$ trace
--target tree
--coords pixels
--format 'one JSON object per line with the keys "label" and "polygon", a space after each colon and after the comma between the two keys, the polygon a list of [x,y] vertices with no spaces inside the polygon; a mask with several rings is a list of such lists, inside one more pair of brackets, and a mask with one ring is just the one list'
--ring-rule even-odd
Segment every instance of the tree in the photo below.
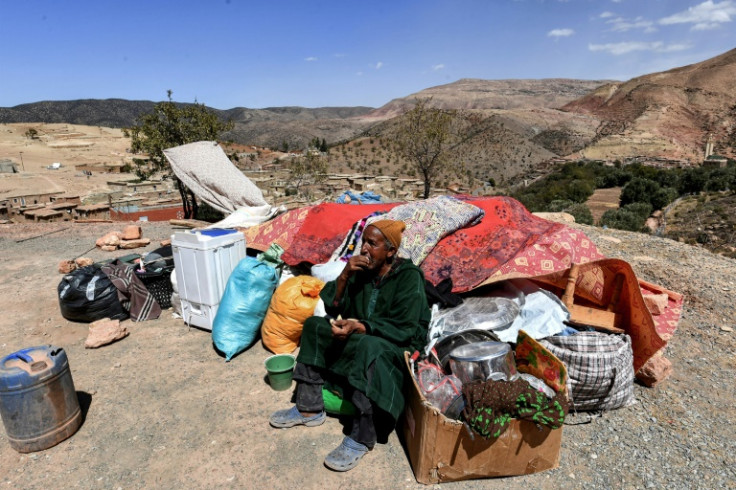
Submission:
{"label": "tree", "polygon": [[652,197],[660,188],[658,183],[650,179],[638,177],[635,177],[623,187],[620,199],[620,205],[624,206],[628,204],[639,202],[650,203]]}
{"label": "tree", "polygon": [[458,142],[459,138],[453,131],[454,111],[443,110],[429,107],[431,98],[424,98],[415,100],[415,106],[401,117],[395,137],[393,151],[397,155],[409,161],[420,174],[424,181],[424,199],[428,198],[432,182],[436,180],[443,171],[456,170],[459,165],[451,160],[452,150]]}
{"label": "tree", "polygon": [[197,218],[198,204],[194,193],[175,177],[164,155],[163,150],[189,143],[216,140],[221,133],[233,128],[232,122],[223,122],[203,104],[196,103],[187,105],[177,104],[172,101],[172,90],[167,90],[168,100],[155,105],[152,112],[139,116],[137,125],[123,130],[124,135],[131,138],[131,151],[136,154],[144,153],[148,155],[148,160],[133,159],[137,166],[136,173],[140,179],[146,179],[158,171],[174,177],[180,194],[185,218]]}
{"label": "tree", "polygon": [[289,162],[290,177],[289,182],[295,188],[296,192],[302,194],[301,189],[303,185],[311,183],[316,183],[324,181],[326,177],[327,167],[326,160],[320,155],[315,154],[307,151],[307,155],[292,157]]}

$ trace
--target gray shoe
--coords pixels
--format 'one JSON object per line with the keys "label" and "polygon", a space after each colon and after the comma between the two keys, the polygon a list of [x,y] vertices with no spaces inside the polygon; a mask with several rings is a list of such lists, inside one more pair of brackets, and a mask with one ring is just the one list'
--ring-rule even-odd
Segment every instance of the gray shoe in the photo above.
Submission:
{"label": "gray shoe", "polygon": [[345,437],[340,445],[326,456],[324,463],[327,467],[335,471],[342,472],[348,471],[356,467],[362,458],[370,449],[366,446],[358,442],[348,436]]}
{"label": "gray shoe", "polygon": [[308,427],[312,427],[322,425],[326,419],[326,412],[323,411],[316,415],[309,417],[303,417],[295,405],[291,408],[277,411],[272,414],[269,421],[271,426],[278,428],[288,428],[300,425],[304,425]]}

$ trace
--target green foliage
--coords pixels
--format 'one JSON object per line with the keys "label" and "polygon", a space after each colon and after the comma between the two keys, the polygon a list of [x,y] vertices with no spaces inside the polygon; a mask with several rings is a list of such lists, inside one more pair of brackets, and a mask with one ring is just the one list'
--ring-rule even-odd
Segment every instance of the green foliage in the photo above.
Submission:
{"label": "green foliage", "polygon": [[733,178],[735,173],[733,168],[727,168],[716,168],[711,171],[704,189],[711,192],[716,191],[724,191],[729,189],[733,189],[732,184]]}
{"label": "green foliage", "polygon": [[620,187],[626,184],[632,177],[629,173],[619,167],[614,167],[614,168],[602,166],[601,171],[597,174],[595,182],[596,188],[605,188]]}
{"label": "green foliage", "polygon": [[651,213],[652,209],[650,204],[638,202],[630,204],[615,210],[609,210],[604,213],[600,220],[599,225],[624,230],[641,232],[646,231],[645,222]]}
{"label": "green foliage", "polygon": [[569,208],[575,204],[573,201],[564,199],[559,199],[551,202],[546,208],[546,212],[565,212]]}
{"label": "green foliage", "polygon": [[577,203],[570,200],[554,200],[547,206],[546,211],[549,212],[563,212],[571,214],[575,218],[575,222],[583,224],[592,225],[594,224],[593,216],[588,206],[583,203]]}
{"label": "green foliage", "polygon": [[459,165],[452,161],[451,154],[454,147],[460,140],[460,135],[453,131],[453,120],[455,116],[455,111],[448,111],[429,107],[430,98],[416,99],[415,106],[400,118],[399,125],[394,142],[393,153],[409,162],[421,175],[424,181],[424,199],[428,198],[432,182],[437,180],[442,172],[451,172],[459,169]]}
{"label": "green foliage", "polygon": [[595,189],[594,185],[590,181],[578,179],[574,179],[569,183],[566,195],[567,199],[577,203],[584,203],[593,193]]}
{"label": "green foliage", "polygon": [[624,206],[623,209],[627,211],[631,212],[637,216],[644,221],[650,216],[654,208],[649,204],[641,202],[637,202]]}
{"label": "green foliage", "polygon": [[679,183],[678,190],[681,195],[688,194],[697,194],[703,191],[708,180],[708,170],[701,167],[689,169],[684,171]]}
{"label": "green foliage", "polygon": [[652,195],[661,188],[659,184],[652,180],[640,177],[635,177],[623,187],[620,199],[620,205],[624,206],[628,204],[639,202],[645,202],[649,203]]}
{"label": "green foliage", "polygon": [[24,133],[27,138],[32,139],[37,139],[38,137],[38,131],[34,128],[30,128]]}
{"label": "green foliage", "polygon": [[594,225],[594,219],[592,214],[589,208],[586,204],[582,203],[576,203],[564,211],[570,214],[575,218],[576,223],[579,223],[589,225]]}
{"label": "green foliage", "polygon": [[[199,141],[216,141],[219,134],[232,128],[232,122],[224,123],[202,104],[179,105],[173,102],[171,96],[173,91],[167,90],[168,101],[156,104],[151,113],[141,115],[138,119],[138,125],[123,130],[124,135],[131,138],[131,151],[136,154],[144,153],[148,155],[148,161],[135,159],[137,166],[136,173],[142,180],[157,172],[174,175],[163,153],[165,149]],[[194,194],[176,179],[182,199],[185,218],[197,218],[198,203]]]}

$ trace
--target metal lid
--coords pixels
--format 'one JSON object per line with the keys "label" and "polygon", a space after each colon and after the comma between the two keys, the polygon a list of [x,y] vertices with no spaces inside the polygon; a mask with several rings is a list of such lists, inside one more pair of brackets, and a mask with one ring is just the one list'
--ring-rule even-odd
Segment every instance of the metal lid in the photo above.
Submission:
{"label": "metal lid", "polygon": [[496,358],[505,357],[510,350],[510,344],[503,342],[498,342],[491,341],[487,342],[481,342],[468,344],[455,348],[450,354],[450,358],[456,361],[475,362]]}

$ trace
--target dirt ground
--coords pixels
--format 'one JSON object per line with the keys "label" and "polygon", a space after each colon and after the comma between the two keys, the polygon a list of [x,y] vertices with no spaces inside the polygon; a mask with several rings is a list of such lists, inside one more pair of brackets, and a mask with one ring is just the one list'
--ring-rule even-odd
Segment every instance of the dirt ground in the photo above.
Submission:
{"label": "dirt ground", "polygon": [[[107,181],[129,180],[135,177],[130,174],[120,174],[95,172],[89,177],[76,170],[74,165],[99,163],[114,164],[131,162],[131,155],[125,151],[130,146],[129,138],[125,138],[120,129],[64,124],[46,124],[40,123],[26,124],[0,124],[0,159],[10,159],[15,163],[19,174],[0,174],[0,201],[8,194],[21,190],[29,194],[36,192],[72,192],[82,197],[105,190]],[[38,139],[31,139],[24,135],[31,128],[38,130]],[[61,167],[57,170],[46,168],[53,163],[60,163]]]}
{"label": "dirt ground", "polygon": [[612,188],[596,189],[589,199],[585,203],[590,210],[593,217],[593,222],[597,223],[605,212],[611,209],[618,209],[619,205],[620,196],[622,188],[618,187]]}
{"label": "dirt ground", "polygon": [[[259,343],[228,363],[214,351],[209,332],[188,327],[166,310],[158,320],[136,323],[126,320],[130,335],[114,344],[88,351],[83,346],[89,326],[62,319],[55,290],[62,276],[56,271],[59,260],[85,255],[97,260],[122,255],[92,250],[95,238],[122,225],[61,223],[0,225],[0,356],[26,347],[47,344],[63,347],[68,355],[75,387],[84,405],[85,419],[76,435],[41,453],[21,454],[10,448],[4,431],[0,431],[0,486],[11,488],[264,488],[422,488],[416,483],[402,444],[393,432],[385,444],[379,444],[351,473],[335,473],[323,467],[323,458],[342,440],[343,424],[333,416],[320,428],[272,429],[267,422],[270,412],[290,405],[291,391],[273,392],[266,382],[263,361],[269,355]],[[624,232],[614,232],[584,227],[605,254],[627,259],[644,278],[687,295],[687,306],[668,353],[676,368],[671,380],[655,390],[636,385],[637,405],[598,416],[578,415],[564,428],[560,468],[538,474],[497,480],[481,480],[443,485],[452,488],[629,488],[698,487],[721,488],[736,481],[734,448],[736,415],[733,409],[736,341],[733,294],[736,289],[735,262],[683,244]],[[175,231],[168,223],[142,223],[144,236],[153,240],[150,250]],[[714,406],[712,393],[724,403]]]}

